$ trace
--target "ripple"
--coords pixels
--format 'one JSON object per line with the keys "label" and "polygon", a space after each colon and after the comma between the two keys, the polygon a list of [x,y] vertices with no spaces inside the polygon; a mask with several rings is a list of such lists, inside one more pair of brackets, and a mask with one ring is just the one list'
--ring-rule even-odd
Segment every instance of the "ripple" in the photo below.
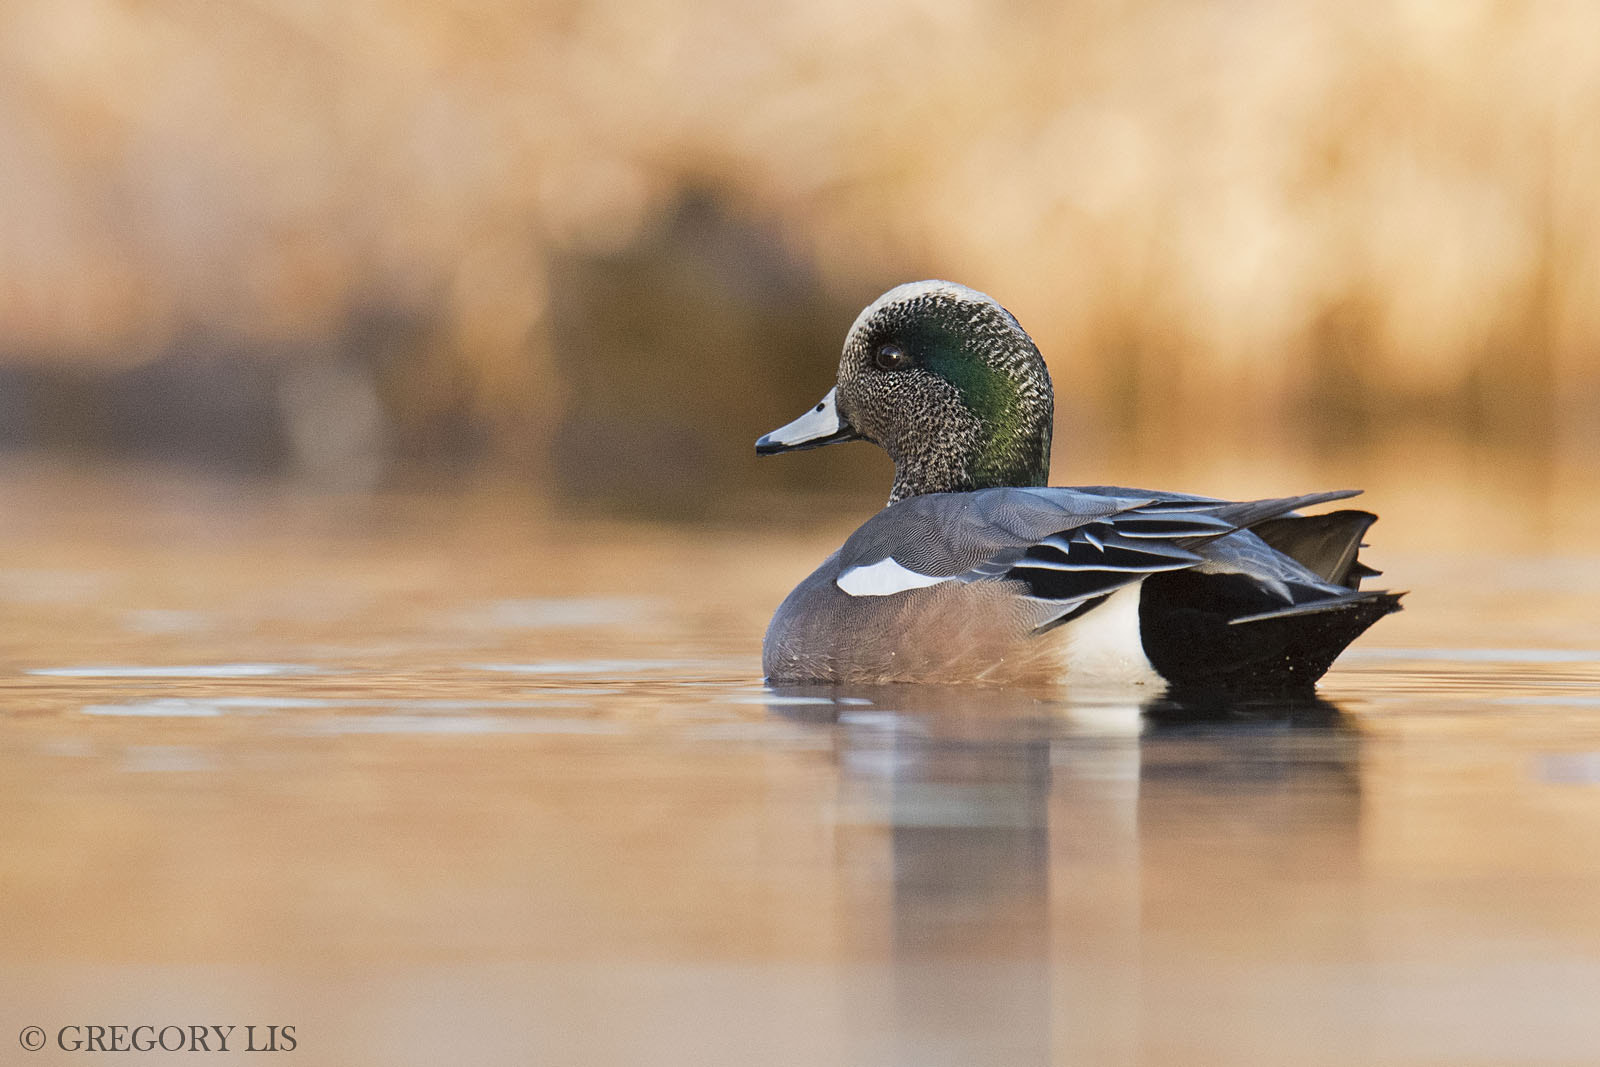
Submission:
{"label": "ripple", "polygon": [[151,717],[212,717],[231,711],[255,711],[354,708],[377,708],[397,710],[446,711],[543,710],[553,708],[583,708],[591,706],[588,702],[565,700],[525,700],[513,701],[416,699],[344,699],[244,696],[207,698],[164,698],[126,703],[88,705],[79,710],[84,714],[104,716]]}
{"label": "ripple", "polygon": [[550,661],[523,663],[477,664],[473,669],[505,673],[545,675],[576,674],[622,674],[679,670],[695,666],[695,662],[681,660],[615,659],[598,659],[594,660]]}
{"label": "ripple", "polygon": [[575,597],[571,598],[532,598],[500,600],[472,607],[456,617],[458,624],[498,629],[531,629],[595,627],[634,623],[659,611],[659,602],[644,598],[610,597]]}
{"label": "ripple", "polygon": [[242,678],[323,674],[323,668],[300,664],[262,663],[233,663],[229,664],[165,666],[90,666],[29,669],[26,673],[33,676],[79,678]]}
{"label": "ripple", "polygon": [[1581,752],[1543,755],[1536,760],[1535,777],[1546,782],[1561,784],[1600,784],[1600,752]]}
{"label": "ripple", "polygon": [[1559,649],[1454,648],[1356,648],[1348,651],[1340,659],[1345,663],[1380,660],[1391,661],[1428,660],[1480,663],[1600,663],[1600,652],[1589,650]]}
{"label": "ripple", "polygon": [[101,716],[166,718],[171,717],[215,717],[224,713],[215,702],[200,701],[174,698],[124,704],[87,705],[81,709],[83,714]]}
{"label": "ripple", "polygon": [[320,734],[426,734],[473,735],[496,734],[594,735],[615,735],[627,732],[625,727],[616,722],[577,718],[522,718],[478,716],[375,715],[363,716],[341,716],[318,720],[306,724],[307,731]]}
{"label": "ripple", "polygon": [[215,769],[216,761],[200,750],[186,746],[135,746],[126,750],[121,768],[124,772],[150,773],[195,772]]}

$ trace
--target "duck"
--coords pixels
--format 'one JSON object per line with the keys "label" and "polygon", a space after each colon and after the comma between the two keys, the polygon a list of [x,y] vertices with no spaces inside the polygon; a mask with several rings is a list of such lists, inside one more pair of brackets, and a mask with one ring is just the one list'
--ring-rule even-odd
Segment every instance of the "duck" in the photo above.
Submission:
{"label": "duck", "polygon": [[756,440],[757,455],[768,456],[854,441],[875,443],[894,461],[889,503],[857,529],[781,602],[764,636],[763,669],[769,684],[973,683],[982,685],[1105,684],[1163,687],[1169,693],[1258,695],[1308,693],[1346,647],[1380,618],[1400,609],[1401,593],[1361,589],[1362,580],[1379,574],[1357,558],[1375,514],[1349,508],[1305,516],[1303,509],[1359,495],[1352,489],[1247,501],[1111,486],[1048,487],[1055,393],[1045,361],[1018,319],[987,294],[950,281],[928,280],[895,286],[863,309],[847,333],[833,389],[800,417]]}

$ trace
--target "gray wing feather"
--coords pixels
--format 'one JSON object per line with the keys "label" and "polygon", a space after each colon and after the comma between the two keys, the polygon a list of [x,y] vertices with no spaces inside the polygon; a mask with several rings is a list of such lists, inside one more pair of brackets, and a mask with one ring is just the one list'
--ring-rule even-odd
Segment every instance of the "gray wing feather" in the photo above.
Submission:
{"label": "gray wing feather", "polygon": [[1233,573],[1248,577],[1272,592],[1287,605],[1294,606],[1347,598],[1353,592],[1347,586],[1329,582],[1292,558],[1273,548],[1250,530],[1241,530],[1203,546],[1198,550],[1205,559],[1195,569],[1210,573]]}
{"label": "gray wing feather", "polygon": [[1080,537],[1091,547],[1105,547],[1105,536],[1111,536],[1118,547],[1175,555],[1173,549],[1188,548],[1263,519],[1322,502],[1354,495],[1354,490],[1248,502],[1228,502],[1184,495],[1120,489],[1000,488],[961,493],[921,495],[889,506],[858,529],[839,550],[839,570],[871,565],[889,558],[920,574],[952,578],[980,568],[991,571],[1001,564],[1017,562],[1030,547],[1095,526]]}
{"label": "gray wing feather", "polygon": [[1129,503],[1146,503],[1151,500],[1129,501],[1061,489],[1044,491],[1006,488],[964,493],[921,495],[889,506],[857,530],[839,550],[839,570],[868,566],[891,557],[906,568],[928,576],[953,577],[1002,559],[1008,552],[1018,559],[1026,548],[1054,534],[1072,530],[1125,509]]}
{"label": "gray wing feather", "polygon": [[1192,568],[1245,574],[1275,592],[1289,608],[1343,593],[1244,529],[1249,524],[1316,504],[1356,494],[1347,491],[1243,502],[1120,489],[1006,488],[955,494],[928,494],[892,505],[858,529],[838,552],[838,575],[890,559],[917,574],[966,582],[1008,580],[1023,583],[1025,596],[1058,606],[1051,617],[1070,613],[1120,587],[1159,572]]}

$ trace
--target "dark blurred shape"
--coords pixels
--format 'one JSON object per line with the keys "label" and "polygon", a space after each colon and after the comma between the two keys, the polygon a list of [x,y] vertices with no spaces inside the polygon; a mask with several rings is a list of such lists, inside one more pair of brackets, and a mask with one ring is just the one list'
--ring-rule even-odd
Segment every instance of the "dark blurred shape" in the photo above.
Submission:
{"label": "dark blurred shape", "polygon": [[235,474],[257,474],[281,470],[288,457],[288,445],[277,410],[275,379],[279,371],[241,340],[197,330],[180,335],[161,357],[129,368],[72,364],[23,358],[0,363],[0,392],[5,396],[5,444],[14,448],[39,448],[90,457],[110,455],[167,462],[194,463]]}
{"label": "dark blurred shape", "polygon": [[335,335],[319,341],[269,341],[193,325],[145,361],[126,366],[89,361],[71,362],[13,351],[0,360],[0,447],[60,453],[94,459],[119,458],[197,466],[233,476],[297,475],[332,488],[370,489],[396,470],[460,469],[486,453],[484,435],[473,420],[468,397],[437,358],[433,325],[426,318],[389,308],[354,308]]}
{"label": "dark blurred shape", "polygon": [[[690,517],[705,514],[727,490],[821,488],[879,492],[861,455],[834,455],[802,463],[757,463],[749,443],[815,401],[829,386],[848,323],[873,293],[842,297],[826,289],[814,264],[786,240],[776,220],[739,207],[715,189],[688,187],[633,243],[616,250],[575,247],[552,257],[545,332],[514,355],[510,377],[523,385],[485,403],[466,355],[444,325],[444,304],[356,303],[329,334],[274,339],[192,324],[159,349],[130,363],[61,359],[59,353],[0,352],[0,446],[97,458],[132,458],[199,466],[232,476],[292,475],[333,488],[369,489],[399,476],[500,467],[531,486],[547,462],[561,494],[606,510]],[[554,366],[542,365],[546,342]]]}
{"label": "dark blurred shape", "polygon": [[807,457],[808,462],[756,461],[751,444],[757,436],[793,418],[831,388],[842,339],[859,310],[875,293],[849,299],[828,291],[813,264],[786,240],[774,220],[761,218],[710,187],[691,187],[633,245],[612,253],[561,253],[551,267],[549,316],[555,373],[568,393],[552,448],[557,486],[566,496],[622,510],[685,515],[704,513],[723,492],[759,485],[771,489],[804,486],[869,490],[870,472],[855,454]]}

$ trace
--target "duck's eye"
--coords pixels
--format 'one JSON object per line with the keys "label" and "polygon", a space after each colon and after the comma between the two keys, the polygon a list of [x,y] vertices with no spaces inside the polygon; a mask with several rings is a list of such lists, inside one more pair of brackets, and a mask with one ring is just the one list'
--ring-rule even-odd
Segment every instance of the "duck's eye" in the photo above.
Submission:
{"label": "duck's eye", "polygon": [[887,343],[879,346],[875,351],[874,356],[875,365],[879,368],[888,371],[900,369],[910,364],[910,358],[903,348],[893,343]]}

